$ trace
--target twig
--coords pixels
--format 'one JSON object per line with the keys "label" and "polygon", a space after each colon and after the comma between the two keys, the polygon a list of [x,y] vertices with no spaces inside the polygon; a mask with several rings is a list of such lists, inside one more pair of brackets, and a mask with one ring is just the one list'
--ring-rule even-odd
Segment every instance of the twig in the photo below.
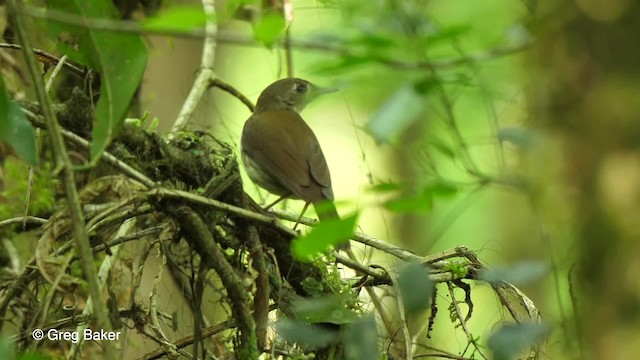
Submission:
{"label": "twig", "polygon": [[[39,57],[44,60],[48,63],[56,64],[56,68],[61,61],[62,60],[57,57],[42,50],[36,49],[31,50]],[[65,67],[72,72],[77,75],[84,78],[86,74],[84,70],[68,62],[64,62],[64,67]],[[22,46],[16,44],[8,43],[0,43],[0,48],[4,48],[18,50],[22,50]]]}
{"label": "twig", "polygon": [[172,132],[177,132],[185,129],[188,123],[195,112],[201,99],[216,77],[214,70],[214,66],[216,43],[216,35],[217,25],[215,19],[216,14],[214,0],[202,0],[203,7],[206,18],[205,34],[200,71],[180,112],[172,128]]}
{"label": "twig", "polygon": [[[89,293],[96,303],[95,307],[98,323],[102,330],[107,332],[111,331],[111,325],[109,321],[106,305],[101,300],[101,291],[96,270],[93,263],[93,258],[87,234],[85,230],[84,221],[75,184],[75,178],[72,167],[57,120],[42,80],[35,56],[31,50],[30,40],[19,10],[23,5],[21,0],[7,0],[8,16],[13,22],[16,34],[23,47],[23,51],[28,68],[31,75],[36,92],[48,130],[56,165],[62,174],[62,181],[67,201],[69,215],[72,221],[72,229],[84,274],[89,288]],[[116,358],[116,353],[112,343],[106,341],[102,343],[108,358]]]}
{"label": "twig", "polygon": [[233,96],[237,98],[252,112],[254,111],[255,105],[245,96],[232,86],[222,80],[218,77],[211,82],[211,87],[217,87],[225,91]]}
{"label": "twig", "polygon": [[452,305],[455,310],[456,314],[469,343],[473,345],[478,353],[483,357],[481,358],[487,359],[487,357],[485,356],[477,345],[475,340],[474,340],[467,327],[465,318],[463,317],[460,309],[456,300],[454,290],[451,282],[447,282],[447,286],[451,297]]}
{"label": "twig", "polygon": [[398,285],[397,279],[394,274],[390,274],[391,281],[396,291],[396,302],[398,307],[397,311],[400,318],[401,328],[404,340],[405,352],[405,358],[408,360],[412,360],[413,356],[413,351],[412,340],[409,332],[408,327],[405,311],[404,303],[400,289]]}
{"label": "twig", "polygon": [[9,225],[22,223],[26,221],[28,223],[40,225],[45,225],[43,224],[47,223],[48,219],[32,216],[29,216],[25,217],[21,216],[21,217],[12,218],[0,221],[0,228]]}

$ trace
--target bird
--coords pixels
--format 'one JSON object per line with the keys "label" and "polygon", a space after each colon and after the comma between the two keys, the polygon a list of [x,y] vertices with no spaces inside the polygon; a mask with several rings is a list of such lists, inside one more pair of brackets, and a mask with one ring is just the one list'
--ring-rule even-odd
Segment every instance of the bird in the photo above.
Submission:
{"label": "bird", "polygon": [[[321,222],[330,219],[339,217],[335,204],[329,168],[319,142],[313,131],[300,115],[305,106],[320,95],[337,91],[333,89],[319,87],[301,78],[286,78],[274,82],[265,88],[259,96],[253,113],[244,124],[241,137],[241,156],[249,178],[255,183],[271,193],[280,197],[266,208],[266,210],[285,198],[304,200],[305,204],[295,227],[310,204],[313,205]],[[345,250],[348,246],[348,242],[337,246],[338,250]]]}

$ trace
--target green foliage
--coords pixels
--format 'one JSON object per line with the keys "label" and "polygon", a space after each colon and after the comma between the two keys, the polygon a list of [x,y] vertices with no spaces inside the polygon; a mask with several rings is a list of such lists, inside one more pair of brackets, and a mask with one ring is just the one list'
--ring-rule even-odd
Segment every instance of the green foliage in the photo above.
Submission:
{"label": "green foliage", "polygon": [[[146,66],[147,59],[146,48],[139,36],[131,34],[97,30],[92,28],[82,28],[66,24],[50,22],[49,35],[59,40],[57,44],[58,49],[75,61],[87,66],[99,73],[101,82],[100,98],[96,108],[96,122],[93,128],[91,151],[92,162],[95,162],[111,141],[114,135],[120,128],[124,119],[126,112],[140,82]],[[117,11],[110,0],[95,0],[91,1],[75,0],[53,0],[47,3],[50,8],[90,18],[117,18]]]}
{"label": "green foliage", "polygon": [[458,278],[462,278],[466,276],[468,272],[469,268],[469,262],[465,260],[465,261],[454,260],[450,260],[445,262],[445,264],[441,267],[443,271],[447,271],[451,272],[454,276]]}
{"label": "green foliage", "polygon": [[[5,164],[5,180],[6,186],[4,190],[0,192],[0,197],[6,198],[6,202],[0,206],[0,219],[5,219],[13,217],[20,216],[24,213],[24,201],[28,186],[28,167],[22,162],[9,160]],[[54,206],[55,202],[52,180],[50,173],[50,163],[43,163],[40,168],[35,168],[34,173],[29,206],[29,214],[33,215],[37,215],[50,212]]]}
{"label": "green foliage", "polygon": [[51,359],[51,357],[36,353],[26,353],[18,355],[15,354],[11,341],[4,337],[0,337],[0,359],[5,360],[46,360]]}
{"label": "green foliage", "polygon": [[296,343],[311,349],[327,346],[336,342],[339,338],[339,334],[335,332],[322,328],[318,326],[310,325],[300,321],[284,318],[277,322],[276,326],[276,330],[281,337],[292,343]]}
{"label": "green foliage", "polygon": [[326,296],[318,298],[306,299],[298,301],[294,304],[293,310],[297,318],[308,323],[330,323],[339,325],[352,323],[358,319],[360,316],[345,306],[351,300],[349,296],[343,295],[341,296]]}
{"label": "green foliage", "polygon": [[521,261],[509,267],[496,267],[483,271],[480,275],[480,279],[493,283],[504,281],[516,285],[522,285],[536,280],[542,277],[548,272],[548,268],[545,263],[538,261]]}
{"label": "green foliage", "polygon": [[146,30],[158,30],[180,32],[189,32],[202,27],[206,24],[206,16],[201,6],[177,6],[161,10],[157,15],[146,19],[141,24],[142,28]]}
{"label": "green foliage", "polygon": [[356,223],[357,223],[358,214],[354,214],[344,218],[340,218],[325,220],[321,222],[316,226],[307,234],[299,237],[294,240],[292,244],[292,251],[295,257],[304,261],[309,261],[313,255],[323,252],[331,246],[339,244],[349,239],[353,236]]}
{"label": "green foliage", "polygon": [[427,106],[426,100],[424,97],[432,87],[430,80],[423,83],[403,86],[398,90],[384,103],[367,123],[364,127],[370,135],[379,143],[386,143],[395,139],[424,114]]}
{"label": "green foliage", "polygon": [[538,324],[528,323],[522,323],[520,324],[511,324],[505,325],[496,331],[488,340],[488,346],[493,354],[495,360],[510,360],[515,359],[518,354],[538,343],[548,336],[550,329],[546,326]]}
{"label": "green foliage", "polygon": [[403,302],[404,308],[406,313],[411,314],[424,310],[430,303],[433,284],[429,276],[429,271],[427,267],[417,263],[409,263],[404,265],[399,269],[397,279],[398,289]]}
{"label": "green foliage", "polygon": [[37,161],[37,149],[36,145],[35,132],[33,128],[26,118],[24,114],[16,104],[8,99],[5,87],[4,81],[0,76],[0,141],[4,141],[12,147],[18,156],[31,165],[36,165]]}
{"label": "green foliage", "polygon": [[379,336],[375,318],[371,315],[360,319],[354,322],[346,328],[343,336],[343,340],[345,345],[345,358],[349,360],[365,360],[380,359],[380,353],[378,343]]}
{"label": "green foliage", "polygon": [[458,191],[457,187],[449,183],[442,181],[435,181],[425,186],[419,193],[410,195],[402,195],[391,199],[383,203],[385,208],[391,211],[400,213],[413,212],[427,212],[431,210],[433,206],[433,202],[436,197],[449,197],[455,195]]}
{"label": "green foliage", "polygon": [[260,18],[253,26],[253,34],[255,39],[263,43],[267,46],[270,46],[283,36],[286,24],[283,14],[279,13],[267,13]]}

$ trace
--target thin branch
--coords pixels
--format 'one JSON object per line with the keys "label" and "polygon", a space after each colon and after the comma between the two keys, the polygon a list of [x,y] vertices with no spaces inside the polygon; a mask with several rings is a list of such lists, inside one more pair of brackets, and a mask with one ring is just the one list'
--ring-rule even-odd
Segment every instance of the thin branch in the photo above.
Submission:
{"label": "thin branch", "polygon": [[202,0],[203,7],[206,18],[205,34],[200,71],[180,112],[172,128],[172,132],[177,132],[185,129],[194,114],[201,99],[216,77],[214,70],[214,66],[216,43],[216,34],[217,30],[215,5],[213,0]]}
{"label": "thin branch", "polygon": [[[48,65],[53,65],[57,66],[61,61],[59,58],[42,50],[36,49],[31,49],[38,57],[41,61]],[[77,75],[84,78],[86,74],[84,70],[70,63],[65,61],[63,66],[72,72]],[[8,43],[0,43],[0,48],[4,48],[18,50],[22,50],[22,46],[16,44]]]}
{"label": "thin branch", "polygon": [[[12,20],[14,25],[13,29],[22,45],[25,58],[31,76],[47,127],[55,160],[57,171],[61,171],[64,190],[66,196],[69,215],[72,221],[73,236],[76,242],[77,249],[81,257],[81,264],[89,289],[89,294],[94,300],[96,313],[99,327],[106,332],[110,332],[111,328],[105,303],[100,299],[102,295],[91,249],[85,227],[84,217],[81,209],[71,162],[68,155],[56,116],[52,109],[50,100],[43,83],[35,56],[31,49],[30,40],[19,9],[23,8],[22,0],[7,0],[8,18]],[[117,357],[113,343],[105,340],[102,344],[109,359]]]}
{"label": "thin branch", "polygon": [[211,83],[211,87],[217,87],[225,91],[233,96],[237,98],[252,112],[254,111],[255,107],[253,103],[245,96],[232,86],[229,84],[223,81],[219,78],[215,78]]}

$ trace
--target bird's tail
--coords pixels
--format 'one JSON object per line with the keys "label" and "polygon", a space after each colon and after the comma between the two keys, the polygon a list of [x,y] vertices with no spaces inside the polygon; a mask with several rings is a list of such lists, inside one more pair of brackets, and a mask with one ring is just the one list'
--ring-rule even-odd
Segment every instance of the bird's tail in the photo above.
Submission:
{"label": "bird's tail", "polygon": [[[320,221],[324,221],[332,219],[339,219],[340,217],[337,211],[335,204],[331,201],[324,201],[320,202],[317,202],[313,204],[316,212]],[[350,247],[349,239],[335,246],[337,250],[347,251]]]}

